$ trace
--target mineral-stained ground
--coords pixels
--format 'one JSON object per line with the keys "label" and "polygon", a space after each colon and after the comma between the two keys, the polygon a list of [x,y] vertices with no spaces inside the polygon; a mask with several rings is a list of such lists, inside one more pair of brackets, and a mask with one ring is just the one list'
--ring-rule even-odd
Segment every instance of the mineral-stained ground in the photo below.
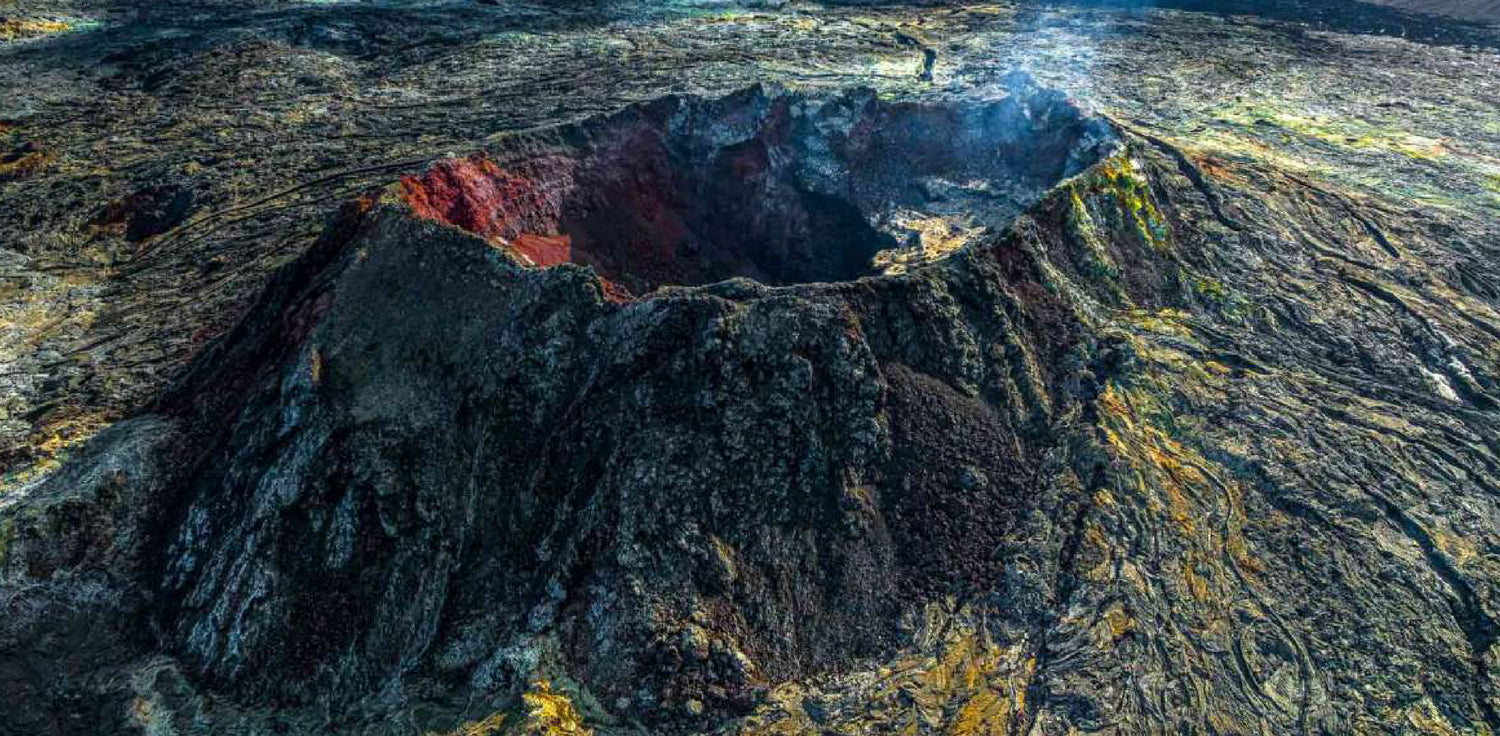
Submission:
{"label": "mineral-stained ground", "polygon": [[1500,35],[1482,3],[1453,3],[1476,22],[1333,0],[902,4],[419,1],[329,2],[28,0],[0,9],[0,734],[1495,734],[1500,729]]}

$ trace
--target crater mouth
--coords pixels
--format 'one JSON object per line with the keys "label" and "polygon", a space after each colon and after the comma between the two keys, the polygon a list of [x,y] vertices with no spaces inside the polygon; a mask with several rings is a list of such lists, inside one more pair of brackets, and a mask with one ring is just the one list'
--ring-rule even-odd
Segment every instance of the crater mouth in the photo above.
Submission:
{"label": "crater mouth", "polygon": [[671,96],[560,129],[510,139],[496,150],[442,161],[400,182],[400,195],[417,215],[479,234],[527,266],[548,267],[569,263],[591,266],[601,277],[611,298],[627,301],[665,286],[695,286],[741,277],[772,285],[848,281],[943,258],[990,230],[1002,228],[1049,189],[1107,156],[1118,142],[1105,120],[1088,115],[1059,92],[1039,89],[1027,81],[1001,99],[974,102],[890,101],[865,88],[820,95],[758,85],[720,98]]}

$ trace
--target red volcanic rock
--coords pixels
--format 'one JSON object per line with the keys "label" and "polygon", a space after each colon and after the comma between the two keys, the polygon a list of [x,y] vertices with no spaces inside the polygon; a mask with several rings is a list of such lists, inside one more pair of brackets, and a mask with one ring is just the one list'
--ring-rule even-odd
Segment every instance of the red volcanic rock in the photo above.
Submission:
{"label": "red volcanic rock", "polygon": [[549,267],[572,261],[572,243],[570,235],[548,236],[522,232],[511,245],[513,251],[525,257],[532,265],[540,267]]}
{"label": "red volcanic rock", "polygon": [[567,236],[558,237],[562,194],[572,185],[565,172],[554,181],[535,178],[503,169],[484,153],[439,161],[422,174],[403,177],[400,183],[401,197],[419,217],[449,225],[477,234],[525,255],[532,265],[549,266],[570,260]]}
{"label": "red volcanic rock", "polygon": [[476,154],[469,157],[439,161],[421,176],[405,176],[401,182],[402,197],[418,216],[454,226],[486,237],[510,239],[518,236],[531,224],[556,217],[555,207],[549,212],[547,192],[532,181],[503,170],[485,155]]}
{"label": "red volcanic rock", "polygon": [[[573,186],[566,167],[559,172],[549,172],[553,177],[534,178],[505,170],[482,152],[465,157],[438,161],[423,174],[404,176],[400,182],[400,197],[418,217],[458,228],[484,237],[514,256],[524,265],[546,269],[565,263],[592,263],[592,259],[579,259],[570,234],[561,231],[563,195]],[[606,298],[618,302],[630,302],[634,297],[628,289],[601,275],[600,279]]]}

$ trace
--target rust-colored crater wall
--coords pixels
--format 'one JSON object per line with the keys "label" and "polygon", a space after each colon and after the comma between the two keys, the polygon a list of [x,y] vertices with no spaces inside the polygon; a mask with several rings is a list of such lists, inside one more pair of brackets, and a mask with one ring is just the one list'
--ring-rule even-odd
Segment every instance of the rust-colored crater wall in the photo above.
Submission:
{"label": "rust-colored crater wall", "polygon": [[1037,92],[955,107],[885,102],[864,91],[815,99],[759,88],[717,100],[674,99],[585,124],[576,132],[583,142],[539,158],[528,158],[525,143],[434,164],[425,172],[403,178],[398,191],[415,214],[484,236],[525,265],[545,268],[567,262],[593,267],[615,294],[642,296],[664,285],[699,285],[740,276],[771,285],[852,280],[875,272],[875,254],[906,245],[884,223],[899,209],[978,220],[997,228],[1053,183],[1099,157],[1110,136],[1100,123],[1083,117],[1060,96]]}

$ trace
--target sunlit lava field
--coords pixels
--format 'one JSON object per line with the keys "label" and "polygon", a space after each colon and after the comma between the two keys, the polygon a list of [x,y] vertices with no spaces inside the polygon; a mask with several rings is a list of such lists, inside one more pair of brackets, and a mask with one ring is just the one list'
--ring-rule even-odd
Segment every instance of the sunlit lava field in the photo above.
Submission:
{"label": "sunlit lava field", "polygon": [[0,734],[345,734],[1486,734],[1500,730],[1500,57],[1500,9],[1487,2],[1196,1],[966,3],[351,1],[0,0]]}

